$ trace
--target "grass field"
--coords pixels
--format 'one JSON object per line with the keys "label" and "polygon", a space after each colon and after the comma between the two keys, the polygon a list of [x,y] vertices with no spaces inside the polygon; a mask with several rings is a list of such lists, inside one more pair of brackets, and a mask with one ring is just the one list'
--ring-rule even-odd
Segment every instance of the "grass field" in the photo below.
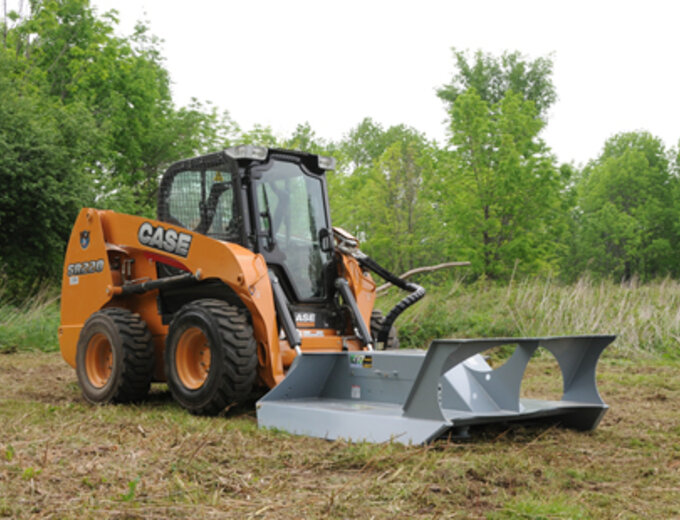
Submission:
{"label": "grass field", "polygon": [[[474,432],[470,440],[419,446],[352,444],[297,437],[279,432],[258,430],[252,407],[232,411],[228,417],[204,418],[189,415],[172,401],[164,385],[155,385],[149,399],[140,405],[92,407],[81,398],[74,371],[61,360],[51,329],[58,320],[58,303],[49,297],[19,309],[0,309],[0,518],[428,518],[549,519],[680,518],[680,362],[677,355],[677,283],[668,281],[649,286],[604,286],[591,282],[565,287],[530,284],[487,288],[482,292],[455,285],[433,294],[404,318],[402,332],[427,340],[439,325],[454,335],[521,335],[576,332],[622,332],[615,345],[606,350],[598,370],[599,390],[611,408],[595,432],[579,433],[548,425],[498,427]],[[547,398],[559,394],[560,380],[555,363],[546,356],[531,362],[523,393]],[[443,297],[456,302],[440,311]]]}
{"label": "grass field", "polygon": [[[205,418],[191,416],[177,406],[162,385],[155,387],[150,399],[141,405],[91,407],[81,398],[73,370],[55,353],[19,353],[0,355],[0,425],[0,516],[15,518],[517,518],[538,519],[569,518],[680,518],[680,364],[675,362],[604,360],[599,367],[599,389],[611,409],[595,432],[579,433],[545,425],[503,427],[477,432],[466,442],[441,442],[425,447],[355,444],[297,437],[278,432],[257,430],[253,410],[245,408],[228,417]],[[540,358],[530,368],[528,392],[554,392],[553,365]]]}

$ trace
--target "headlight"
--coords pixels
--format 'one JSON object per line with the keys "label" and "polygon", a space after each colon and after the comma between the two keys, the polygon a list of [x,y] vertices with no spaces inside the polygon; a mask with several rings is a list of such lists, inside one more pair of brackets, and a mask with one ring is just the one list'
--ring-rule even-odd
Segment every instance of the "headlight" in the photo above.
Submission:
{"label": "headlight", "polygon": [[240,145],[227,148],[224,151],[228,156],[236,160],[241,159],[248,159],[264,161],[267,157],[268,151],[266,147],[248,144],[249,145]]}
{"label": "headlight", "polygon": [[335,158],[331,157],[323,156],[318,156],[318,165],[320,169],[327,170],[334,170],[336,166],[336,162]]}

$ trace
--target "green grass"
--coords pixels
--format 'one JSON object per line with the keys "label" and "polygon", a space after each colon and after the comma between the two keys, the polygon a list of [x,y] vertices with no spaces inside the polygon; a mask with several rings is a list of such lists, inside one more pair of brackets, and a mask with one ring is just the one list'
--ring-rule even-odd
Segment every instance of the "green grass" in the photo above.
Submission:
{"label": "green grass", "polygon": [[0,353],[36,350],[47,352],[58,350],[57,330],[60,322],[60,315],[57,289],[45,286],[19,305],[3,304],[3,287],[0,279]]}

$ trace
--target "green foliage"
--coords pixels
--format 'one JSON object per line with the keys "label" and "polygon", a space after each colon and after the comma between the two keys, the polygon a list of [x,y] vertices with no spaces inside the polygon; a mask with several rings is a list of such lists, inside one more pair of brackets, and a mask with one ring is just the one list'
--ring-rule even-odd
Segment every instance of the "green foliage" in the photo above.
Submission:
{"label": "green foliage", "polygon": [[128,482],[128,491],[124,494],[120,494],[120,500],[126,502],[130,502],[135,498],[137,487],[141,479],[138,475],[136,478]]}
{"label": "green foliage", "polygon": [[359,211],[370,213],[363,217],[366,222],[370,222],[365,232],[370,241],[370,253],[386,262],[397,272],[401,272],[421,264],[426,252],[424,241],[429,240],[428,231],[431,227],[431,213],[424,197],[425,189],[424,183],[431,168],[427,146],[422,140],[417,138],[391,144],[378,159],[369,173],[370,177],[364,190],[364,203]]}
{"label": "green foliage", "polygon": [[264,146],[271,146],[273,147],[278,146],[278,140],[269,126],[264,126],[256,124],[252,129],[239,135],[239,142],[246,144],[258,144]]}
{"label": "green foliage", "polygon": [[531,61],[518,52],[505,52],[499,57],[478,51],[471,56],[469,52],[453,50],[457,71],[450,83],[438,89],[437,94],[448,106],[450,112],[453,105],[459,97],[473,88],[482,99],[493,105],[500,102],[511,91],[519,95],[522,99],[533,102],[540,117],[544,119],[547,111],[557,98],[552,76],[553,63],[550,57],[541,57]]}
{"label": "green foliage", "polygon": [[29,89],[22,89],[21,82],[10,73],[13,64],[8,55],[0,50],[0,159],[0,185],[4,186],[0,194],[0,266],[6,271],[9,297],[25,295],[32,285],[45,278],[55,278],[60,272],[64,246],[74,219],[82,204],[93,200],[92,177],[88,172],[88,151],[97,135],[93,120],[87,110],[80,103],[66,106],[35,94]]}
{"label": "green foliage", "polygon": [[23,471],[22,475],[22,479],[26,481],[28,481],[32,480],[38,476],[42,473],[42,469],[37,469],[33,467],[28,467]]}
{"label": "green foliage", "polygon": [[647,132],[633,132],[616,135],[607,141],[600,156],[586,167],[577,185],[578,203],[575,218],[578,222],[570,264],[572,273],[578,273],[587,269],[601,276],[612,276],[616,279],[630,280],[634,275],[646,280],[655,277],[680,274],[680,263],[678,257],[680,209],[678,177],[672,173],[670,161],[661,141]]}
{"label": "green foliage", "polygon": [[316,135],[316,133],[308,122],[303,123],[305,124],[299,124],[291,136],[282,143],[284,148],[303,151],[308,153],[325,154],[327,155],[329,150],[332,146],[327,143]]}
{"label": "green foliage", "polygon": [[495,278],[507,277],[516,269],[526,273],[551,268],[559,246],[557,238],[563,233],[560,211],[561,176],[549,151],[538,135],[545,123],[539,118],[533,102],[524,100],[512,91],[508,91],[498,103],[489,103],[473,88],[458,96],[451,110],[451,142],[455,149],[451,153],[451,169],[442,177],[443,185],[442,190],[451,201],[447,213],[447,220],[456,232],[455,241],[464,258],[471,261],[476,273]]}
{"label": "green foliage", "polygon": [[378,159],[389,145],[399,139],[399,134],[404,134],[405,127],[392,127],[385,131],[380,124],[375,122],[369,118],[365,118],[359,125],[350,131],[347,137],[342,144],[343,153],[345,153],[350,165],[353,170],[362,170],[370,167],[374,161]]}
{"label": "green foliage", "polygon": [[438,95],[448,106],[451,149],[436,152],[437,166],[432,173],[427,196],[440,235],[435,237],[442,260],[470,260],[475,275],[496,278],[508,278],[513,272],[530,273],[555,270],[568,228],[564,199],[566,183],[570,172],[557,169],[554,158],[539,136],[545,124],[545,114],[556,97],[552,77],[552,62],[549,57],[530,61],[517,52],[505,53],[498,57],[480,52],[473,54],[454,50],[457,71],[450,83],[438,89]]}
{"label": "green foliage", "polygon": [[436,165],[434,146],[425,139],[423,135],[408,127],[400,126],[384,130],[368,118],[350,133],[350,137],[341,149],[348,173],[331,176],[332,204],[334,222],[360,237],[367,252],[395,271],[402,271],[433,260],[438,254],[438,243],[436,239],[439,233],[433,208],[429,198],[430,183],[434,176]]}
{"label": "green foliage", "polygon": [[88,0],[32,1],[30,17],[20,21],[7,35],[20,69],[31,72],[25,80],[39,87],[44,95],[64,104],[80,103],[88,109],[102,134],[90,158],[91,164],[97,164],[104,189],[121,184],[134,188],[137,202],[144,206],[154,197],[158,175],[170,162],[206,150],[227,139],[234,127],[227,113],[219,114],[214,107],[195,101],[189,106],[177,109],[172,102],[168,72],[164,67],[159,40],[150,35],[146,26],[140,22],[129,37],[120,37],[113,34],[117,22],[114,11],[97,17]]}
{"label": "green foliage", "polygon": [[238,129],[226,112],[219,113],[215,107],[195,101],[187,107],[176,108],[171,99],[168,73],[164,67],[158,40],[150,35],[142,23],[128,39],[113,34],[117,21],[113,12],[98,17],[87,0],[32,1],[30,16],[24,17],[12,12],[3,23],[3,44],[0,49],[0,184],[7,187],[0,196],[0,268],[8,274],[9,293],[17,298],[27,294],[33,284],[44,278],[57,279],[70,228],[80,207],[92,205],[150,216],[154,214],[158,179],[161,172],[173,161],[209,150],[233,138]]}
{"label": "green foliage", "polygon": [[14,447],[10,444],[6,446],[5,453],[5,458],[7,462],[11,462],[15,455],[15,451]]}

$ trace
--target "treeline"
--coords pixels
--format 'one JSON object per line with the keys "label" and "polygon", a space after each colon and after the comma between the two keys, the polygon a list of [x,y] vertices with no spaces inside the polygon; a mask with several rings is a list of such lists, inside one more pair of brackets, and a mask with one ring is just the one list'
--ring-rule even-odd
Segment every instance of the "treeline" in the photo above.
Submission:
{"label": "treeline", "polygon": [[79,207],[92,206],[154,216],[159,175],[172,161],[246,141],[335,155],[339,169],[329,176],[333,222],[359,236],[366,251],[396,271],[451,260],[470,260],[469,276],[505,279],[513,275],[553,274],[570,280],[585,272],[618,279],[680,276],[680,191],[677,149],[666,149],[662,141],[648,132],[621,133],[605,142],[601,153],[582,167],[559,163],[540,135],[557,95],[552,79],[552,61],[548,58],[530,59],[515,51],[498,56],[481,53],[454,52],[456,74],[437,91],[447,115],[448,143],[438,144],[407,124],[386,128],[368,118],[358,124],[338,143],[319,138],[308,124],[300,124],[291,136],[276,136],[267,125],[243,130],[228,114],[196,99],[190,106],[178,107],[173,101],[159,41],[140,23],[129,37],[117,36],[115,12],[98,14],[86,0],[32,0],[29,13],[5,12],[0,28],[0,269],[13,292],[24,293],[42,279],[59,280],[66,240]]}

